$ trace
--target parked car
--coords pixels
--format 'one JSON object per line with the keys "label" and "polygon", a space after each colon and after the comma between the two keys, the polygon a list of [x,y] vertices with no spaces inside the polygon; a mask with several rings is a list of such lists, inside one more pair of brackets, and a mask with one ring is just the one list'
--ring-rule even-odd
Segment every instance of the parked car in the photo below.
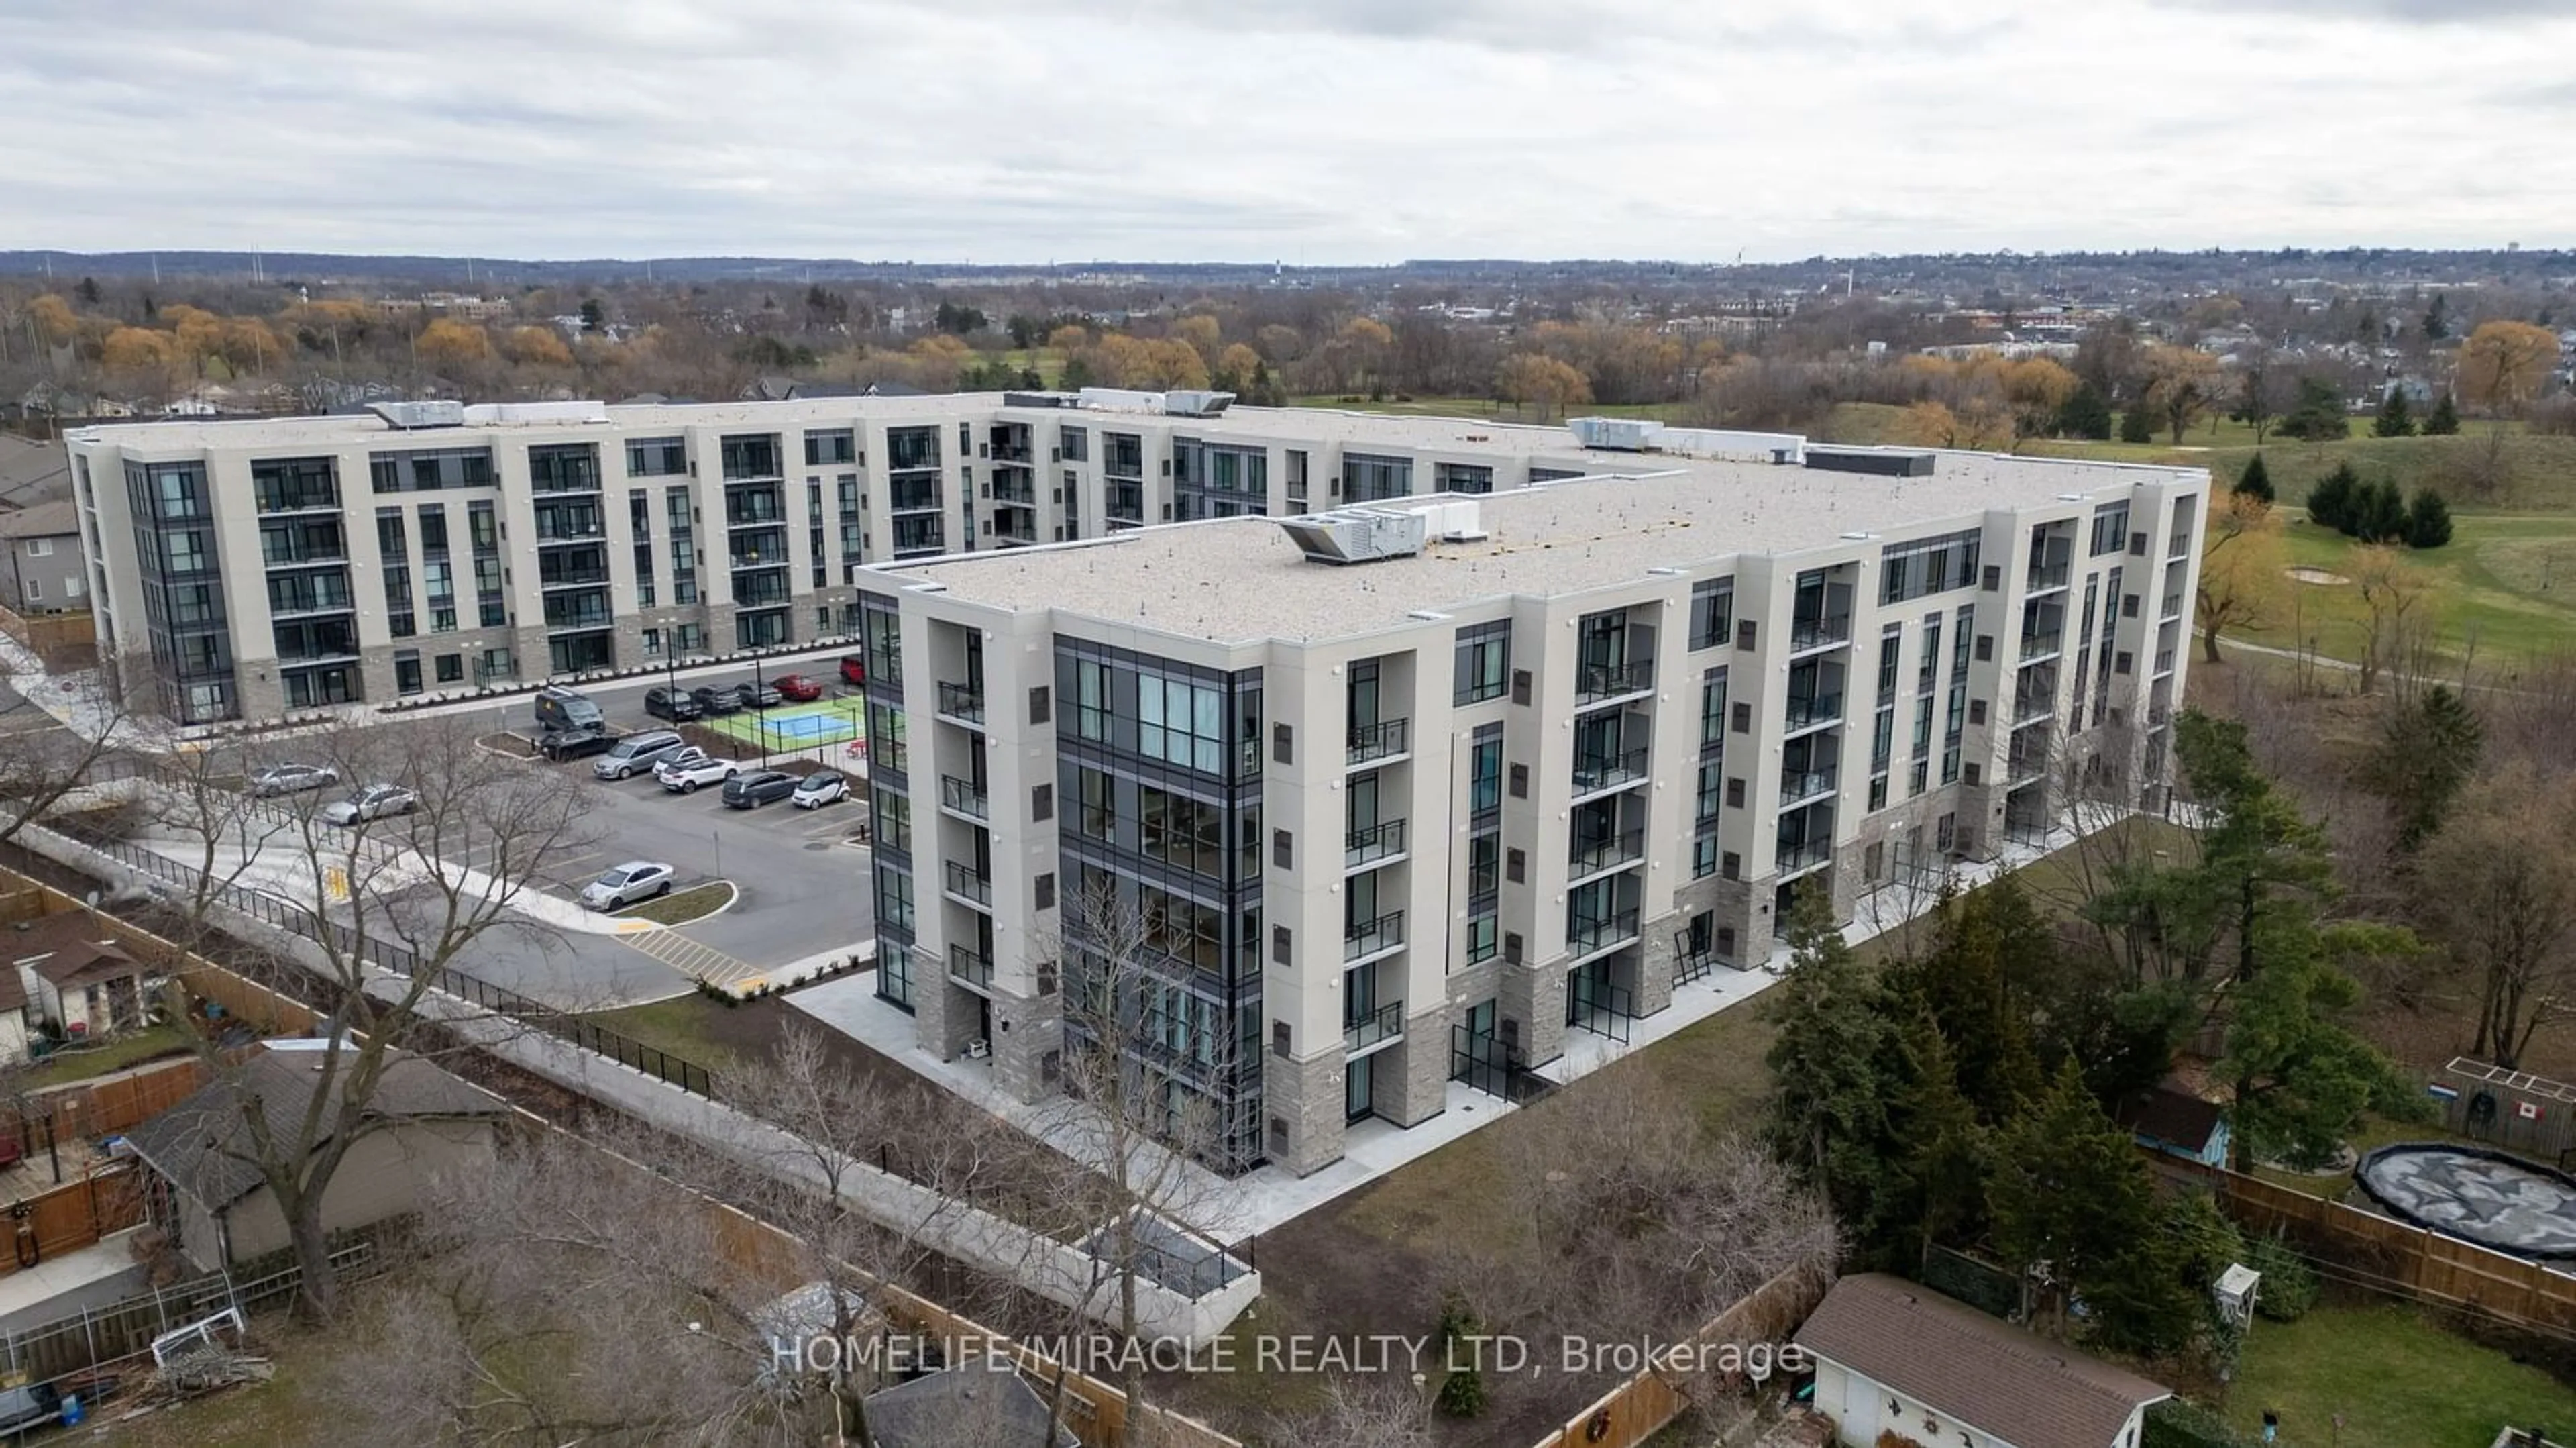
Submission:
{"label": "parked car", "polygon": [[845,682],[854,686],[864,685],[866,679],[864,657],[858,654],[844,655],[839,662],[840,675]]}
{"label": "parked car", "polygon": [[651,771],[665,759],[674,755],[686,746],[677,733],[665,730],[635,732],[620,739],[592,765],[594,776],[606,780],[623,780],[635,774]]}
{"label": "parked car", "polygon": [[606,728],[605,714],[596,702],[575,691],[557,686],[550,686],[540,690],[534,697],[535,716],[541,728],[551,731],[590,730],[596,732]]}
{"label": "parked car", "polygon": [[826,690],[823,681],[801,674],[787,674],[772,681],[776,693],[787,700],[797,702],[810,702],[820,699]]}
{"label": "parked car", "polygon": [[747,690],[738,686],[702,686],[693,691],[693,698],[706,714],[730,714],[745,707]]}
{"label": "parked car", "polygon": [[322,817],[327,824],[346,826],[372,821],[390,815],[408,814],[416,808],[419,799],[414,791],[396,784],[380,783],[362,787],[343,800],[333,802],[323,810]]}
{"label": "parked car", "polygon": [[836,771],[825,769],[806,774],[796,785],[790,801],[799,808],[810,809],[836,802],[849,797],[846,778]]}
{"label": "parked car", "polygon": [[643,709],[647,715],[675,723],[692,721],[702,718],[706,712],[690,691],[673,688],[658,687],[647,691],[643,700]]}
{"label": "parked car", "polygon": [[681,793],[692,793],[702,785],[722,783],[734,777],[739,768],[734,762],[715,758],[702,749],[692,746],[670,756],[654,767],[656,777],[666,790]]}
{"label": "parked car", "polygon": [[738,694],[749,708],[760,709],[775,707],[782,702],[781,692],[773,685],[764,681],[735,685]]}
{"label": "parked car", "polygon": [[727,806],[743,809],[752,809],[773,801],[790,797],[798,784],[796,776],[772,769],[738,775],[724,784],[722,799]]}
{"label": "parked car", "polygon": [[665,862],[631,861],[611,868],[583,888],[579,903],[593,910],[611,910],[670,893],[673,880],[673,867]]}
{"label": "parked car", "polygon": [[549,760],[564,761],[607,752],[618,744],[618,736],[599,730],[578,729],[547,732],[538,738],[536,746],[540,754]]}
{"label": "parked car", "polygon": [[250,779],[251,793],[262,798],[277,797],[324,788],[338,783],[341,777],[335,767],[324,765],[286,763],[266,767],[254,773]]}
{"label": "parked car", "polygon": [[0,1434],[18,1434],[42,1424],[53,1422],[62,1416],[63,1406],[61,1394],[55,1385],[49,1382],[29,1384],[0,1391]]}

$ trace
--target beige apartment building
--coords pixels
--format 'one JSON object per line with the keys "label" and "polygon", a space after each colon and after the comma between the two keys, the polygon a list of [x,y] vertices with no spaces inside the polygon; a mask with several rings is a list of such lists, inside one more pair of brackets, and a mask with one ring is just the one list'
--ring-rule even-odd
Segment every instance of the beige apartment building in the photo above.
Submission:
{"label": "beige apartment building", "polygon": [[[1173,1112],[1205,1104],[1220,1165],[1310,1172],[1338,1159],[1356,1122],[1416,1125],[1445,1109],[1452,1081],[1506,1096],[1584,1031],[1619,1039],[1710,972],[1763,967],[1798,889],[1825,888],[1844,918],[1864,894],[2045,835],[2073,795],[2160,807],[2186,656],[2207,472],[1945,452],[1831,448],[1583,421],[1564,432],[1257,412],[1174,430],[1171,460],[1227,448],[1267,469],[1270,510],[991,555],[869,565],[857,573],[877,829],[878,995],[914,1015],[920,1048],[986,1064],[996,1085],[1027,1101],[1057,1091],[1075,1052],[1115,1052]],[[1058,449],[1087,413],[1031,424],[1030,446]],[[1294,517],[1277,488],[1292,465],[1312,514]]]}

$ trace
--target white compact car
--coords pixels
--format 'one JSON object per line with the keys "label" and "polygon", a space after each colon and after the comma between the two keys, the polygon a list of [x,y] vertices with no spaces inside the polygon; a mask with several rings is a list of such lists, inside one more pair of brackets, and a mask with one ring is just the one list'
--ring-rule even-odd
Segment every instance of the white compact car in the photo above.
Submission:
{"label": "white compact car", "polygon": [[812,809],[848,798],[848,785],[844,776],[833,770],[819,770],[804,776],[791,795],[791,801],[797,808]]}
{"label": "white compact car", "polygon": [[612,910],[670,893],[674,874],[672,865],[659,862],[631,861],[609,869],[583,889],[579,900],[586,908],[603,911]]}

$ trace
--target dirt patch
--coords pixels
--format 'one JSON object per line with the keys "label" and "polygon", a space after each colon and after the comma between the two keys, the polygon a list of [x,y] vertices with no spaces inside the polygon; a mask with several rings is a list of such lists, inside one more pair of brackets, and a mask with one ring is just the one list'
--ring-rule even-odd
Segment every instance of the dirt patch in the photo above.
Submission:
{"label": "dirt patch", "polygon": [[2293,566],[2283,569],[2286,576],[2296,582],[2314,586],[2344,586],[2352,583],[2348,577],[2324,569],[2307,566]]}

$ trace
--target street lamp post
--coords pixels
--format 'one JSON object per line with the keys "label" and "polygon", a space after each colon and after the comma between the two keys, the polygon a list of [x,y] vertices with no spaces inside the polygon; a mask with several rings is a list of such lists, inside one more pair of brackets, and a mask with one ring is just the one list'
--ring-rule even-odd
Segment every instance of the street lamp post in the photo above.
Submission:
{"label": "street lamp post", "polygon": [[767,707],[763,701],[765,692],[761,654],[754,653],[755,687],[752,704],[756,719],[756,730],[761,763],[765,767],[769,750],[768,742],[769,722],[767,715]]}

